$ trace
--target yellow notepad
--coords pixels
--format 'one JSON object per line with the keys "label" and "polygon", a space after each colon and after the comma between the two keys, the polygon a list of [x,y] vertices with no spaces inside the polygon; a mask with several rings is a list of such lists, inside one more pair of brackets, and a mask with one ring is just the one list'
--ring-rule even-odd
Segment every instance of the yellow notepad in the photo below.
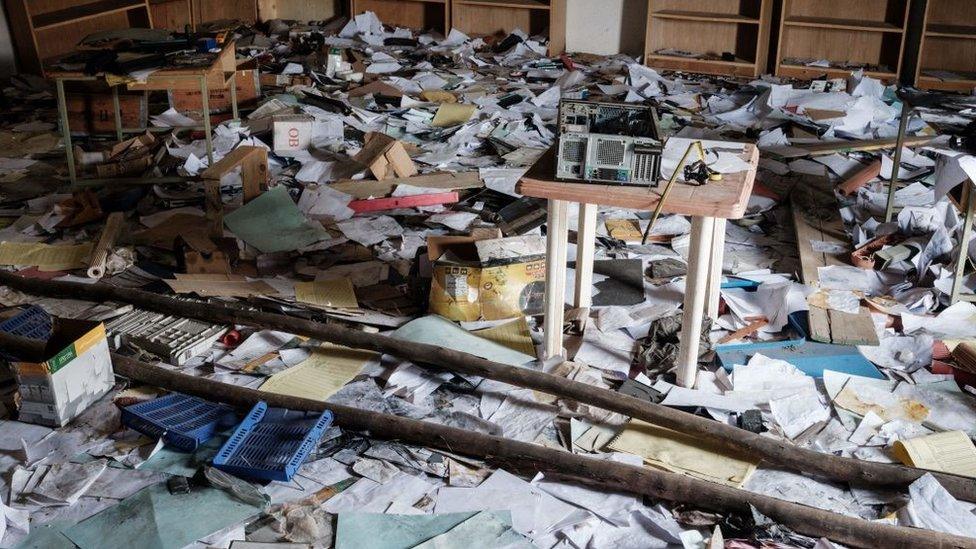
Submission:
{"label": "yellow notepad", "polygon": [[943,472],[976,478],[976,447],[968,436],[963,431],[950,431],[901,441],[896,441],[893,446],[892,452],[903,464],[923,469]]}
{"label": "yellow notepad", "polygon": [[336,392],[347,383],[356,377],[369,360],[376,356],[376,353],[348,348],[331,344],[324,344],[320,347],[315,349],[310,357],[304,361],[272,376],[261,386],[260,390],[280,394],[323,401]]}
{"label": "yellow notepad", "polygon": [[738,488],[742,486],[756,469],[759,460],[750,460],[745,456],[733,453],[706,440],[654,425],[636,419],[630,421],[621,433],[607,446],[614,450],[633,454],[643,457],[646,464],[670,471],[684,474],[712,482]]}

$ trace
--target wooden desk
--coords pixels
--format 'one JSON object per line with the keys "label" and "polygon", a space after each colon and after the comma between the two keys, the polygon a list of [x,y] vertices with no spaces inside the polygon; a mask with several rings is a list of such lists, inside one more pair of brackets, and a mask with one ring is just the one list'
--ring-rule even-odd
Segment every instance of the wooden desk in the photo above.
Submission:
{"label": "wooden desk", "polygon": [[[554,181],[556,148],[553,147],[532,166],[516,187],[525,196],[548,199],[547,238],[547,279],[545,301],[545,358],[563,355],[562,338],[566,276],[568,226],[567,221],[568,203],[577,202],[580,206],[577,247],[574,305],[579,308],[589,308],[592,302],[592,282],[597,212],[600,205],[650,211],[657,206],[664,183],[653,189]],[[710,318],[717,318],[724,249],[726,219],[739,219],[744,215],[755,179],[760,151],[753,145],[746,145],[741,157],[752,166],[751,170],[735,174],[725,174],[722,180],[699,187],[676,182],[662,212],[692,216],[692,228],[685,296],[678,369],[678,384],[687,387],[695,386],[702,325],[707,302]]]}
{"label": "wooden desk", "polygon": [[[144,82],[135,82],[124,84],[129,91],[139,91],[200,90],[202,103],[202,125],[191,127],[204,130],[209,163],[213,165],[213,146],[209,99],[210,89],[229,89],[234,120],[239,119],[236,84],[236,44],[232,39],[223,45],[221,50],[209,66],[186,68],[180,67],[162,68],[150,74]],[[108,81],[110,75],[103,73],[88,75],[81,72],[50,68],[44,72],[51,78],[55,80],[63,141],[65,145],[70,181],[75,185],[77,178],[69,124],[64,83],[68,81]],[[141,133],[146,130],[127,131],[122,125],[118,94],[119,86],[110,85],[113,95],[117,138],[121,141],[126,133]]]}

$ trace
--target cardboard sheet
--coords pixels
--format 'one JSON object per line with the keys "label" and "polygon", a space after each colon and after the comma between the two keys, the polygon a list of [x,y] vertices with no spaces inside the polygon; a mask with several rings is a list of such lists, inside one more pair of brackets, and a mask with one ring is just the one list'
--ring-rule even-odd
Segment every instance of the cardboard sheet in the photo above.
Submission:
{"label": "cardboard sheet", "polygon": [[358,303],[352,282],[347,278],[338,278],[311,282],[300,282],[295,285],[295,293],[297,301],[319,307],[330,308],[358,308]]}
{"label": "cardboard sheet", "polygon": [[41,271],[64,271],[86,267],[86,261],[92,249],[92,243],[86,243],[75,245],[51,245],[40,243],[2,242],[0,246],[0,265],[35,266]]}
{"label": "cardboard sheet", "polygon": [[477,109],[476,105],[470,104],[444,103],[440,105],[431,125],[439,128],[456,126],[468,122],[474,114]]}

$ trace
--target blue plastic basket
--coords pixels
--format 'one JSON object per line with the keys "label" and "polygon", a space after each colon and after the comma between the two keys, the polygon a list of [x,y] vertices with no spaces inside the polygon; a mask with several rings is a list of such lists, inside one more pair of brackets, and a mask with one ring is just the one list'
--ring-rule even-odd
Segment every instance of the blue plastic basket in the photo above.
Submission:
{"label": "blue plastic basket", "polygon": [[216,468],[245,478],[265,480],[290,481],[333,421],[333,415],[328,410],[320,414],[269,407],[262,401],[255,405],[214,458],[213,463]]}
{"label": "blue plastic basket", "polygon": [[[30,306],[14,316],[0,323],[0,332],[27,338],[45,341],[50,339],[53,329],[52,317],[42,308],[35,306]],[[5,360],[15,360],[17,358],[6,353],[0,353]]]}
{"label": "blue plastic basket", "polygon": [[124,425],[139,432],[155,438],[162,438],[165,444],[186,452],[193,452],[202,444],[214,436],[217,431],[233,426],[238,418],[231,408],[194,397],[177,393],[169,395],[146,402],[128,406],[122,409],[121,420]]}

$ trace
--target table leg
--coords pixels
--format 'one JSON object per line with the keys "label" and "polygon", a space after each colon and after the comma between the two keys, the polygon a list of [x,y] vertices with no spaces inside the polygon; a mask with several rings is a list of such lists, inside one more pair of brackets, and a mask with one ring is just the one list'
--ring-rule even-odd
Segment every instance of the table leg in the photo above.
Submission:
{"label": "table leg", "polygon": [[976,217],[976,197],[973,196],[973,182],[967,180],[963,183],[964,185],[961,207],[965,209],[964,222],[962,237],[960,244],[960,251],[955,270],[950,304],[954,304],[959,301],[964,289],[965,268],[968,263],[968,252],[971,239],[972,241],[974,217]]}
{"label": "table leg", "polygon": [[237,86],[236,82],[237,78],[236,70],[231,76],[229,81],[230,83],[230,95],[233,120],[236,122],[240,120],[237,92]]}
{"label": "table leg", "polygon": [[723,273],[724,250],[725,246],[726,219],[721,218],[714,219],[714,229],[712,235],[711,249],[709,262],[708,289],[708,293],[706,297],[707,309],[707,316],[714,320],[718,318],[720,301],[721,285]]}
{"label": "table leg", "polygon": [[701,332],[705,310],[705,303],[710,266],[711,243],[714,232],[715,218],[695,217],[692,221],[692,227],[688,263],[688,274],[686,279],[682,327],[680,337],[680,347],[677,364],[677,384],[683,387],[694,388],[697,375]]}
{"label": "table leg", "polygon": [[62,139],[65,151],[68,168],[69,179],[72,184],[76,184],[77,178],[74,154],[69,124],[68,112],[66,102],[66,97],[63,79],[56,79],[56,87],[58,107],[62,133]]}
{"label": "table leg", "polygon": [[120,104],[119,91],[119,86],[112,86],[112,96],[115,120],[115,127],[117,140],[121,142],[124,138],[122,117]]}
{"label": "table leg", "polygon": [[563,355],[563,331],[566,278],[567,232],[568,202],[561,200],[549,200],[547,218],[547,265],[545,299],[545,318],[544,323],[545,359]]}
{"label": "table leg", "polygon": [[592,304],[592,285],[596,229],[598,206],[594,204],[579,204],[579,220],[578,227],[574,305],[578,308],[589,308]]}
{"label": "table leg", "polygon": [[907,102],[903,100],[900,120],[896,143],[896,148],[894,153],[892,173],[889,182],[889,187],[886,205],[885,222],[891,222],[894,216],[895,202],[895,195],[899,186],[900,164],[906,135],[907,127],[911,112],[911,107]]}
{"label": "table leg", "polygon": [[209,166],[214,166],[214,153],[210,113],[209,94],[209,88],[206,76],[200,78],[200,85],[202,104],[202,115]]}

